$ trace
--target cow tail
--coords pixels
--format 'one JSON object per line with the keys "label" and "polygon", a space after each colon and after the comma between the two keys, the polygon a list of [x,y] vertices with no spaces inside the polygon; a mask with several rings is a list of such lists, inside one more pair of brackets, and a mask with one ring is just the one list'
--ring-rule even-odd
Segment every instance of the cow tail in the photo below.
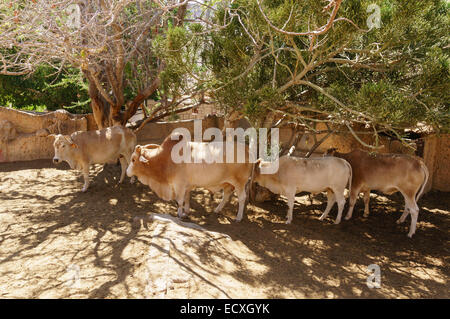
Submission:
{"label": "cow tail", "polygon": [[425,177],[420,189],[415,198],[417,204],[418,199],[419,200],[422,195],[426,185],[428,181],[429,176],[429,172],[427,167],[421,160],[421,165],[423,172],[424,170]]}
{"label": "cow tail", "polygon": [[253,202],[255,194],[254,193],[254,189],[253,185],[255,170],[260,161],[259,159],[253,163],[252,168],[250,180],[249,185],[249,197]]}
{"label": "cow tail", "polygon": [[348,181],[349,193],[349,197],[351,193],[352,179],[352,168],[349,162],[345,160],[343,161],[345,161],[347,166],[349,167],[350,173],[349,179]]}

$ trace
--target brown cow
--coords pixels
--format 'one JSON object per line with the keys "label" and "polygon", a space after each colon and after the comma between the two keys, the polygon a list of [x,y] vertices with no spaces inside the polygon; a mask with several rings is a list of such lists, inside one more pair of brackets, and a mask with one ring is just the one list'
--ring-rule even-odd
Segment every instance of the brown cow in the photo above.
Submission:
{"label": "brown cow", "polygon": [[[251,175],[254,164],[247,161],[243,163],[209,162],[205,160],[206,148],[217,149],[212,143],[196,142],[177,140],[180,136],[172,138],[173,134],[167,137],[161,145],[155,144],[150,144],[143,146],[137,145],[133,153],[127,171],[128,176],[136,176],[140,182],[147,185],[160,197],[165,200],[176,200],[178,204],[178,217],[183,218],[189,211],[189,196],[192,189],[198,187],[202,187],[214,192],[223,189],[224,193],[222,201],[215,210],[216,213],[221,210],[235,189],[239,202],[239,208],[236,221],[241,221],[246,198],[246,185]],[[177,143],[185,143],[190,152],[189,159],[195,158],[201,162],[174,162],[172,151]],[[248,160],[248,148],[245,146],[246,157]]]}
{"label": "brown cow", "polygon": [[361,150],[355,150],[349,153],[338,153],[335,148],[327,150],[326,155],[330,155],[342,158],[346,160],[351,164],[353,172],[352,186],[350,190],[349,210],[345,218],[347,220],[351,218],[356,200],[360,192],[364,192],[364,202],[365,204],[364,217],[368,217],[369,213],[369,208],[370,190],[376,190],[388,194],[394,193],[400,191],[405,199],[405,210],[397,222],[400,223],[404,222],[408,214],[411,214],[411,223],[408,237],[412,237],[415,232],[419,209],[417,202],[422,194],[428,179],[429,174],[426,166],[422,160],[416,157],[400,154],[376,154]]}
{"label": "brown cow", "polygon": [[84,185],[81,191],[85,192],[89,185],[89,168],[91,164],[95,164],[116,163],[119,158],[122,170],[119,184],[123,181],[128,163],[136,143],[136,137],[132,130],[119,126],[113,126],[101,130],[89,131],[79,131],[75,132],[70,135],[50,135],[55,138],[54,145],[55,155],[52,161],[56,164],[66,160],[72,169],[82,170],[84,178]]}

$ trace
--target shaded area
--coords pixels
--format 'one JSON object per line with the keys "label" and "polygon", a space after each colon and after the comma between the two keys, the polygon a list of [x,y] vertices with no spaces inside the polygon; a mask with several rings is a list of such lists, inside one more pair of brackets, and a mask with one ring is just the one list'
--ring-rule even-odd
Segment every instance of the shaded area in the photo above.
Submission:
{"label": "shaded area", "polygon": [[[145,186],[139,183],[131,185],[128,178],[121,186],[117,186],[121,168],[115,165],[97,166],[91,170],[92,183],[87,193],[81,193],[82,176],[64,166],[53,166],[49,160],[27,162],[0,164],[0,297],[45,297],[138,298],[147,297],[149,248],[164,250],[156,239],[161,238],[171,247],[170,261],[193,283],[188,293],[183,283],[174,284],[167,297],[209,298],[219,296],[238,298],[351,298],[355,297],[378,298],[449,298],[449,217],[450,197],[448,193],[430,192],[419,201],[420,210],[417,231],[412,239],[407,238],[409,216],[402,226],[395,223],[403,209],[403,198],[398,194],[388,196],[373,194],[370,203],[371,215],[363,219],[363,200],[358,200],[352,219],[337,225],[332,224],[338,210],[335,206],[324,222],[318,220],[326,205],[326,197],[321,194],[315,196],[311,205],[307,196],[297,197],[292,225],[284,224],[288,205],[282,200],[249,206],[242,223],[233,222],[237,209],[237,200],[235,196],[219,215],[212,212],[220,200],[220,194],[212,195],[201,189],[192,192],[190,221],[210,231],[228,235],[231,239],[226,246],[220,238],[203,238],[201,242],[189,240],[193,235],[189,231],[174,238],[166,228],[160,227],[148,217],[153,213],[176,215],[176,203],[160,200]],[[370,263],[381,266],[381,289],[370,289],[365,285]],[[219,282],[233,282],[233,289],[225,290]]]}

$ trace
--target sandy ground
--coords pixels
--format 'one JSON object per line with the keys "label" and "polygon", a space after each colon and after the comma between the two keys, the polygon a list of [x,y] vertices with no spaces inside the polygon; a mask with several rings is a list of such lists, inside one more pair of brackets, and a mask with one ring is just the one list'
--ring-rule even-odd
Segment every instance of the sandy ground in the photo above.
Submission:
{"label": "sandy ground", "polygon": [[[311,206],[307,196],[298,197],[295,205],[293,224],[284,224],[287,207],[285,200],[249,206],[242,223],[233,222],[237,209],[237,201],[235,197],[219,215],[212,211],[220,200],[220,194],[211,195],[200,189],[191,194],[190,224],[176,220],[176,203],[160,200],[145,186],[139,183],[116,186],[121,168],[114,165],[96,166],[91,169],[92,182],[88,193],[81,193],[82,177],[64,163],[57,167],[48,160],[0,164],[0,298],[359,298],[449,298],[449,259],[450,193],[429,192],[419,201],[420,211],[417,230],[412,239],[407,238],[409,219],[402,225],[395,224],[404,206],[400,194],[386,197],[373,194],[371,200],[371,216],[362,218],[363,202],[359,199],[352,219],[335,226],[336,206],[323,223],[318,219],[326,204],[324,195],[316,195]],[[369,290],[365,281],[371,273],[366,267],[375,263],[381,268],[381,288]]]}

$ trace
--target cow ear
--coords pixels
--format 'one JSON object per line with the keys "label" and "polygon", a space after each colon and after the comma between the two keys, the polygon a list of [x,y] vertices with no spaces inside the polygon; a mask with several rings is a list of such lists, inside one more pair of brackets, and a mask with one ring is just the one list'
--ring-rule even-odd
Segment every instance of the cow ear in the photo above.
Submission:
{"label": "cow ear", "polygon": [[145,157],[141,155],[139,158],[139,161],[143,163],[148,163],[148,161]]}
{"label": "cow ear", "polygon": [[47,135],[47,137],[50,137],[54,139],[55,139],[59,137],[64,135],[60,134],[56,134],[52,133],[52,134]]}
{"label": "cow ear", "polygon": [[78,148],[78,145],[74,143],[73,142],[70,146],[73,148]]}
{"label": "cow ear", "polygon": [[141,145],[136,145],[135,149],[135,153],[136,151],[139,155],[141,152]]}

